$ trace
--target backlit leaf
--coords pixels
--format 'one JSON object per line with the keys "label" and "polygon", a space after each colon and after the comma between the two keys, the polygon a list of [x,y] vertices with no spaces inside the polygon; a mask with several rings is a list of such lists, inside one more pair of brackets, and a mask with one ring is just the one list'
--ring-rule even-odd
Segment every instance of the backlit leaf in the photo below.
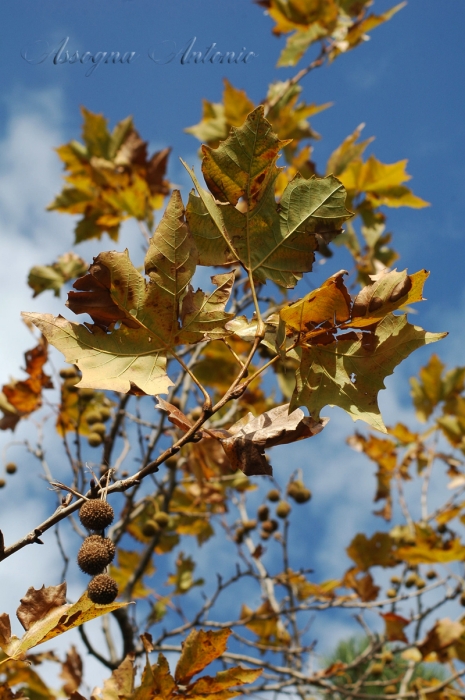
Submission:
{"label": "backlit leaf", "polygon": [[198,630],[192,629],[188,636],[182,645],[182,653],[176,666],[175,675],[176,682],[183,685],[189,683],[192,677],[203,670],[209,664],[220,656],[226,649],[228,639],[231,632],[229,629],[225,629],[217,631],[210,631]]}
{"label": "backlit leaf", "polygon": [[[270,123],[263,117],[263,106],[251,113],[242,127],[232,131],[230,136],[215,150],[204,146],[202,170],[210,192],[201,187],[193,171],[186,166],[197,190],[198,196],[191,193],[186,213],[199,253],[200,265],[221,265],[238,261],[261,283],[269,279],[281,286],[293,287],[304,272],[311,270],[320,241],[328,242],[340,233],[342,224],[351,215],[344,206],[345,190],[335,177],[305,179],[297,176],[286,188],[278,208],[274,193],[275,181],[279,171],[275,164],[280,150],[286,143],[273,134]],[[241,208],[239,199],[245,204]]]}

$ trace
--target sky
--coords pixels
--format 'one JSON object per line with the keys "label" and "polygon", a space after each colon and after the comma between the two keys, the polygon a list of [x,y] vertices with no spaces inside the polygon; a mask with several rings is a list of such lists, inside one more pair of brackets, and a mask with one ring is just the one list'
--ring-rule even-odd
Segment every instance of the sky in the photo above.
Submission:
{"label": "sky", "polygon": [[[46,293],[33,300],[25,281],[31,265],[49,263],[73,246],[73,218],[44,210],[62,186],[60,163],[52,148],[80,136],[80,105],[105,114],[111,126],[131,113],[137,129],[153,150],[172,146],[168,176],[186,196],[191,186],[178,158],[197,164],[198,141],[182,130],[200,121],[202,98],[220,102],[225,77],[257,102],[265,95],[269,82],[290,78],[298,69],[275,68],[284,40],[271,35],[272,21],[251,0],[173,0],[166,4],[156,0],[2,0],[0,7],[0,214],[2,316],[0,382],[7,382],[12,374],[20,379],[24,352],[33,345],[29,331],[20,321],[20,311],[65,312],[64,301]],[[387,389],[379,398],[386,424],[402,419],[411,423],[408,380],[435,350],[448,365],[463,364],[465,287],[462,269],[465,251],[462,217],[465,190],[464,5],[463,0],[448,0],[446,13],[440,0],[412,0],[392,20],[372,32],[371,40],[324,68],[312,72],[302,82],[304,101],[320,104],[333,101],[333,106],[310,121],[323,138],[315,144],[313,157],[322,172],[330,153],[360,124],[365,122],[364,137],[376,136],[367,151],[388,164],[407,157],[413,192],[432,204],[421,210],[403,208],[386,210],[396,250],[400,253],[399,269],[432,271],[424,292],[428,300],[419,306],[414,322],[431,331],[450,331],[445,340],[416,352],[386,381]],[[273,464],[287,477],[295,465],[301,467],[315,496],[311,513],[297,517],[297,527],[311,529],[309,558],[320,577],[329,577],[340,571],[340,555],[347,543],[347,531],[373,530],[382,524],[369,515],[374,488],[374,468],[343,445],[353,428],[352,420],[335,408],[322,413],[332,417],[329,426],[316,440],[273,452]],[[13,616],[19,599],[28,586],[55,585],[54,574],[61,564],[50,532],[45,547],[29,548],[3,564],[0,574],[1,609]],[[17,474],[0,494],[0,525],[8,543],[21,536],[48,513],[42,497],[46,486],[26,459],[29,478]],[[196,49],[202,50],[215,42],[219,51],[251,51],[258,54],[242,65],[182,65],[178,57],[169,63],[154,62],[182,50],[195,38]],[[136,53],[130,65],[99,65],[89,76],[87,66],[66,63],[54,66],[50,56],[39,62],[49,52],[56,51],[67,37],[69,52],[128,51]],[[129,221],[116,246],[106,238],[74,248],[87,261],[103,250],[139,247],[137,228]],[[315,624],[314,633],[323,637],[322,644],[352,628],[350,620],[337,618]],[[338,252],[325,266],[318,267],[312,281],[316,285],[345,265]],[[82,578],[70,576],[70,596],[78,597],[82,589]],[[93,679],[101,679],[106,673],[86,658]],[[395,3],[377,0],[373,9],[379,13]],[[11,433],[0,435],[1,448],[12,440]],[[25,428],[19,429],[13,440],[30,437]],[[7,458],[21,454],[16,444],[8,449]],[[314,57],[310,51],[299,67]],[[56,477],[60,475],[60,464],[54,464]]]}

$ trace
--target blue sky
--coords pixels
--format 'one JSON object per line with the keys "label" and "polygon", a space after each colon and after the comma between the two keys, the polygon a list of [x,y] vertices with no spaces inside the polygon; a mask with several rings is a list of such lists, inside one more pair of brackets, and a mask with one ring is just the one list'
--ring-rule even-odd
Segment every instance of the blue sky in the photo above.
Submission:
{"label": "blue sky", "polygon": [[[0,231],[2,258],[3,330],[0,336],[1,383],[8,381],[10,373],[18,376],[23,352],[31,346],[31,336],[18,317],[21,310],[64,312],[63,302],[45,294],[33,301],[25,280],[32,264],[47,263],[72,247],[73,219],[43,210],[61,187],[61,166],[52,148],[80,135],[80,105],[108,116],[111,125],[132,113],[139,132],[156,149],[173,146],[168,176],[187,194],[191,186],[177,157],[194,164],[199,143],[182,129],[200,121],[202,98],[220,102],[224,76],[258,102],[265,94],[269,83],[292,76],[298,69],[277,69],[275,65],[284,41],[271,36],[272,23],[251,0],[173,0],[168,4],[156,0],[2,0],[0,7]],[[447,13],[439,0],[413,0],[389,22],[372,32],[371,40],[328,66],[309,74],[302,83],[305,102],[334,102],[334,106],[311,120],[323,139],[315,144],[314,159],[322,172],[329,154],[361,123],[365,123],[364,137],[377,136],[369,150],[385,163],[407,158],[413,192],[433,205],[423,210],[388,209],[388,229],[394,233],[394,246],[401,255],[398,268],[431,270],[425,290],[428,301],[419,306],[415,322],[432,331],[449,330],[449,338],[415,353],[387,382],[388,390],[379,397],[388,422],[410,418],[407,380],[435,350],[450,364],[463,364],[465,291],[462,269],[465,253],[462,213],[465,192],[464,7],[463,0],[447,0]],[[297,520],[299,528],[312,527],[312,561],[322,578],[335,574],[349,531],[381,525],[369,516],[374,486],[373,469],[342,445],[354,425],[341,411],[326,410],[332,421],[321,436],[295,447],[292,459],[276,450],[276,467],[289,477],[291,464],[302,467],[315,496],[312,513]],[[49,572],[56,570],[57,560],[49,534],[48,547],[15,556],[3,573],[2,610],[14,613],[18,599],[29,585],[53,585]],[[19,480],[0,493],[5,522],[0,524],[10,542],[40,520],[38,496],[45,486],[34,475],[30,486]],[[139,54],[131,65],[101,65],[87,78],[81,64],[28,63],[20,53],[56,48],[66,36],[70,51],[133,51]],[[162,56],[174,45],[181,50],[194,37],[199,51],[215,42],[219,51],[253,50],[258,56],[245,65],[181,65],[179,60],[157,66],[147,55]],[[318,268],[312,281],[315,286],[346,263],[338,253],[324,266]],[[106,239],[75,248],[86,259],[114,246]],[[117,250],[134,247],[134,226],[125,226]],[[14,517],[18,502],[32,504],[23,520]],[[374,11],[387,10],[394,2],[376,0]],[[344,630],[347,623],[336,622],[325,630]],[[83,582],[77,578],[71,592],[77,597]],[[32,579],[25,582],[22,572],[27,564]],[[1,446],[11,440],[10,434],[0,436]],[[299,67],[313,58],[311,51]]]}

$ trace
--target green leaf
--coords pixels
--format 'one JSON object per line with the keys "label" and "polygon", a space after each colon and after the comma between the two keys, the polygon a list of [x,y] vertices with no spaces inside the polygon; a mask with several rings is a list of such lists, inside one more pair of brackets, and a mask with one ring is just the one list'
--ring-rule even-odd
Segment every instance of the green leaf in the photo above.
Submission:
{"label": "green leaf", "polygon": [[35,266],[30,270],[28,278],[28,284],[34,291],[34,298],[47,289],[53,290],[55,296],[59,296],[61,287],[68,281],[84,274],[88,266],[86,262],[72,251],[59,257],[58,260],[50,265],[39,266]]}
{"label": "green leaf", "polygon": [[321,409],[326,405],[342,407],[354,420],[363,420],[380,431],[387,432],[381,417],[377,401],[378,391],[385,388],[384,378],[393,373],[395,367],[417,348],[445,337],[446,333],[430,333],[408,323],[406,317],[389,314],[377,326],[373,334],[347,333],[326,344],[309,345],[301,349],[301,363],[296,375],[296,387],[291,401],[290,410],[305,405],[314,419],[318,420]]}
{"label": "green leaf", "polygon": [[178,337],[178,343],[190,343],[199,342],[205,339],[213,340],[222,338],[233,333],[225,329],[225,323],[234,318],[234,314],[225,312],[225,306],[229,298],[235,277],[235,273],[225,273],[211,277],[213,283],[217,285],[217,289],[208,295],[199,289],[195,293],[191,286],[182,301],[181,315],[182,329]]}
{"label": "green leaf", "polygon": [[193,171],[185,165],[200,196],[191,193],[186,213],[199,253],[199,264],[204,265],[222,265],[237,261],[260,282],[271,280],[282,287],[293,287],[305,271],[311,271],[315,252],[321,242],[328,242],[341,231],[342,222],[352,215],[344,207],[345,189],[335,177],[305,179],[298,176],[288,184],[278,205],[275,198],[275,181],[279,171],[275,164],[280,148],[287,143],[280,140],[272,133],[271,124],[263,117],[263,106],[251,113],[241,129],[233,129],[230,137],[215,150],[203,147],[204,158],[202,169],[210,192],[201,187]]}

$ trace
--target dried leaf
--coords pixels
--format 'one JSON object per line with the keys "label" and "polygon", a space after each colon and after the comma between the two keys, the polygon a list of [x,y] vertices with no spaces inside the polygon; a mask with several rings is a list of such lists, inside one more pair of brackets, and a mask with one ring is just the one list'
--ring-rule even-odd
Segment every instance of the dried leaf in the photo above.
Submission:
{"label": "dried leaf", "polygon": [[63,679],[63,692],[69,695],[78,690],[82,680],[83,668],[82,660],[73,644],[66,656],[66,658],[62,665],[62,670],[59,677]]}
{"label": "dried leaf", "polygon": [[230,437],[221,438],[220,441],[233,469],[241,469],[247,476],[272,473],[271,467],[266,460],[264,450],[273,446],[290,443],[313,436],[322,431],[329,419],[318,421],[305,417],[304,412],[298,409],[288,414],[289,404],[276,407],[259,416],[255,417],[250,413],[237,423],[230,427],[228,431]]}
{"label": "dried leaf", "polygon": [[[0,646],[8,658],[15,659],[24,659],[27,651],[32,648],[90,620],[117,609],[125,606],[129,603],[114,603],[107,605],[97,605],[91,602],[86,593],[74,604],[59,604],[65,595],[65,583],[59,586],[46,588],[35,591],[31,587],[26,595],[20,608],[23,625],[30,625],[21,639],[14,636],[8,637],[9,631],[9,621],[8,616],[3,615],[1,621]],[[43,616],[37,618],[41,611],[43,612]]]}
{"label": "dried leaf", "polygon": [[66,604],[66,592],[67,584],[64,582],[57,586],[52,586],[45,588],[44,584],[41,589],[29,588],[25,596],[20,600],[21,604],[18,608],[16,614],[24,629],[27,630],[34,624],[44,618],[51,611]]}
{"label": "dried leaf", "polygon": [[189,634],[182,646],[182,652],[175,671],[175,677],[176,683],[183,685],[189,683],[192,677],[203,670],[206,666],[223,654],[226,649],[227,643],[231,630],[225,629],[217,631],[206,631],[193,629]]}
{"label": "dried leaf", "polygon": [[394,613],[390,612],[385,614],[379,613],[385,622],[386,628],[385,634],[388,641],[401,641],[407,643],[409,642],[403,630],[411,621]]}

